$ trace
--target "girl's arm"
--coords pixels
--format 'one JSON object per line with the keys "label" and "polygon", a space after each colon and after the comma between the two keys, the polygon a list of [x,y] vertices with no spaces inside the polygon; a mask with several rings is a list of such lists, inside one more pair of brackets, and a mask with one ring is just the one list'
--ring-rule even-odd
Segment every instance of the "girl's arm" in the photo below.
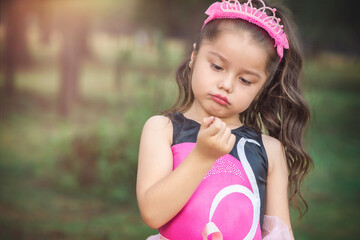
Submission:
{"label": "girl's arm", "polygon": [[173,161],[171,148],[172,136],[172,126],[171,122],[167,117],[159,116],[154,116],[147,121],[144,126],[140,142],[137,182],[137,198],[140,212],[146,224],[153,228],[159,228],[173,218],[184,206],[210,169],[217,158],[230,152],[235,141],[235,136],[231,135],[230,129],[219,119],[209,118],[203,121],[198,136],[196,146],[177,168],[173,172]]}
{"label": "girl's arm", "polygon": [[280,141],[272,137],[263,134],[263,141],[268,158],[268,172],[267,181],[266,198],[265,215],[271,216],[275,216],[279,218],[287,225],[290,233],[291,239],[294,239],[291,226],[289,210],[288,193],[288,172],[285,154],[284,149]]}

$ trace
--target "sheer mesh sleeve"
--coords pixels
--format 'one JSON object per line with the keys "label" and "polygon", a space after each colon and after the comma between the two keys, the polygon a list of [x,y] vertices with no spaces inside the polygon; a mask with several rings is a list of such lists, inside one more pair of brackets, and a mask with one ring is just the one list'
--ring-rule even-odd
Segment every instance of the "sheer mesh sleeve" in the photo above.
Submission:
{"label": "sheer mesh sleeve", "polygon": [[263,226],[262,231],[263,240],[290,240],[294,239],[292,238],[288,227],[286,223],[284,222],[279,218],[275,216],[272,216],[264,215],[264,222]]}

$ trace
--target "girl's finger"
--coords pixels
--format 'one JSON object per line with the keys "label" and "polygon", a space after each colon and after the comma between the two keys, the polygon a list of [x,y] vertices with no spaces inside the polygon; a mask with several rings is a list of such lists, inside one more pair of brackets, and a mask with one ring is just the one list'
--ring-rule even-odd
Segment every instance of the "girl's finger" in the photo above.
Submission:
{"label": "girl's finger", "polygon": [[231,129],[229,127],[225,127],[224,132],[222,137],[222,141],[226,144],[228,142],[231,135]]}
{"label": "girl's finger", "polygon": [[219,131],[220,130],[222,125],[222,121],[218,118],[216,116],[212,124],[209,126],[207,130],[209,135],[212,136],[216,135]]}
{"label": "girl's finger", "polygon": [[211,117],[203,118],[203,119],[201,123],[201,128],[207,128],[214,122],[215,118],[214,116],[209,116]]}
{"label": "girl's finger", "polygon": [[236,139],[235,135],[234,134],[230,134],[229,141],[228,139],[227,146],[229,150],[230,148],[230,152],[233,147],[235,143]]}
{"label": "girl's finger", "polygon": [[224,140],[224,134],[226,130],[227,126],[224,122],[221,122],[221,127],[218,133],[216,134],[219,140],[222,141]]}

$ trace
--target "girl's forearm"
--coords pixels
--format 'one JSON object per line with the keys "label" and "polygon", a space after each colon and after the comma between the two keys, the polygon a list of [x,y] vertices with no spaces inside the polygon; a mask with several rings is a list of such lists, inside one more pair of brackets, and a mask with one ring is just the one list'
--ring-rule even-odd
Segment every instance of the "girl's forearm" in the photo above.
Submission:
{"label": "girl's forearm", "polygon": [[147,225],[153,228],[159,228],[173,218],[185,205],[212,166],[216,159],[214,160],[206,159],[194,149],[183,161],[177,168],[168,175],[148,189],[145,193],[140,208],[142,216]]}

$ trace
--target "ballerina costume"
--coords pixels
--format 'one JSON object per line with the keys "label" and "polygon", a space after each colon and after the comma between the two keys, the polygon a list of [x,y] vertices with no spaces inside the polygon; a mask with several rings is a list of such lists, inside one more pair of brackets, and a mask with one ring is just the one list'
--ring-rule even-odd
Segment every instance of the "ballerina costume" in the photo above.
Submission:
{"label": "ballerina costume", "polygon": [[[181,211],[173,218],[159,229],[159,234],[147,238],[147,240],[167,239],[176,240],[234,239],[245,239],[288,240],[292,239],[287,225],[276,216],[264,216],[266,185],[268,162],[260,131],[259,132],[244,126],[231,130],[236,137],[236,141],[231,152],[217,159],[214,164]],[[187,118],[181,113],[177,112],[169,116],[173,125],[173,142],[171,148],[173,155],[173,169],[177,168],[195,146],[200,123]]]}

